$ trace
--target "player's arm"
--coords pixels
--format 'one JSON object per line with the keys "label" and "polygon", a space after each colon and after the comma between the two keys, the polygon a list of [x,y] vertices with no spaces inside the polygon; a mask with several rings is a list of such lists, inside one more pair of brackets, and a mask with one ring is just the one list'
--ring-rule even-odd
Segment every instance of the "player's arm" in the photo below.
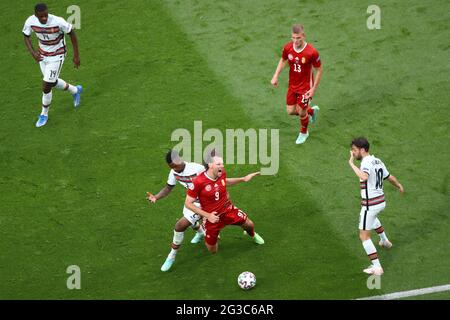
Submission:
{"label": "player's arm", "polygon": [[249,174],[243,177],[237,178],[226,178],[226,184],[229,186],[237,184],[242,182],[246,182],[250,181],[253,177],[260,174],[260,172],[256,172]]}
{"label": "player's arm", "polygon": [[399,182],[395,176],[391,175],[389,175],[389,177],[387,179],[389,182],[397,188],[398,188],[401,193],[404,193],[404,189],[400,182]]}
{"label": "player's arm", "polygon": [[172,190],[172,189],[176,186],[167,184],[163,189],[161,189],[159,193],[155,195],[149,192],[147,192],[147,200],[148,200],[153,203],[154,203],[162,198],[166,197]]}
{"label": "player's arm", "polygon": [[274,87],[278,86],[278,78],[282,70],[283,70],[287,63],[287,59],[285,60],[282,58],[280,58],[280,59],[275,72],[271,81],[271,83]]}
{"label": "player's arm", "polygon": [[80,64],[79,51],[78,46],[78,42],[76,34],[74,28],[72,28],[72,30],[68,33],[70,37],[72,43],[74,54],[73,60],[75,68],[79,68]]}
{"label": "player's arm", "polygon": [[315,68],[315,74],[314,83],[312,87],[306,94],[307,98],[311,98],[313,97],[322,77],[323,71],[322,65],[318,66],[320,67]]}
{"label": "player's arm", "polygon": [[38,62],[42,60],[42,57],[39,52],[35,51],[32,44],[31,39],[31,37],[24,34],[24,38],[25,44],[28,50],[32,56],[35,61]]}
{"label": "player's arm", "polygon": [[219,217],[215,215],[216,212],[209,213],[194,205],[195,200],[197,199],[192,197],[188,195],[186,197],[185,203],[185,207],[199,215],[207,219],[212,223],[215,223],[219,221]]}
{"label": "player's arm", "polygon": [[352,151],[350,151],[350,155],[349,164],[357,176],[363,181],[367,181],[367,180],[369,176],[366,172],[363,171],[354,164],[354,159]]}

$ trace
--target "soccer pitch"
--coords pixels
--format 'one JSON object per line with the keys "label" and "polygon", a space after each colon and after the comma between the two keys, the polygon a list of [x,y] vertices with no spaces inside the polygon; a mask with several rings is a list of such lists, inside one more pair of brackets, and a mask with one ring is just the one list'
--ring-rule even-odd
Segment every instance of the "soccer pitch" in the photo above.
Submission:
{"label": "soccer pitch", "polygon": [[[35,1],[19,1],[12,10],[4,1],[0,5],[3,28],[0,73],[2,107],[0,133],[0,299],[350,299],[449,284],[450,196],[449,73],[450,5],[448,1],[287,1],[264,0],[256,1],[76,1],[81,10],[81,28],[77,31],[81,62],[80,70],[73,69],[71,43],[67,36],[68,52],[60,77],[85,88],[79,109],[74,110],[70,96],[54,89],[49,121],[43,129],[34,126],[41,108],[41,72],[25,47],[21,32],[26,18],[32,14]],[[251,182],[229,187],[231,199],[255,221],[256,231],[264,237],[265,245],[257,246],[235,226],[222,230],[218,255],[209,254],[203,243],[193,244],[189,242],[194,233],[189,229],[172,270],[164,274],[159,270],[169,251],[174,224],[181,216],[186,191],[178,185],[169,197],[151,205],[145,199],[146,191],[157,192],[165,185],[169,171],[163,155],[177,143],[171,141],[171,133],[180,127],[193,132],[194,121],[202,121],[203,129],[280,129],[278,173],[254,178]],[[369,263],[358,236],[359,202],[358,181],[347,162],[352,137],[365,135],[371,143],[371,153],[381,158],[406,189],[403,196],[391,185],[384,186],[388,204],[380,219],[394,245],[390,251],[378,250],[385,272],[379,290],[368,290],[363,270]],[[313,101],[322,108],[318,121],[310,127],[310,137],[305,145],[295,145],[299,120],[286,114],[287,67],[281,75],[279,89],[269,85],[284,44],[290,40],[290,26],[296,22],[304,24],[307,40],[319,51],[325,73]],[[81,268],[81,290],[68,290],[66,269],[73,264]],[[252,271],[258,280],[255,289],[242,291],[235,282],[242,271]],[[381,30],[367,29],[368,5],[375,4],[381,8]],[[260,169],[260,165],[225,164],[228,177],[237,177]],[[70,1],[46,1],[50,13],[67,18]],[[450,291],[434,296],[449,300]]]}

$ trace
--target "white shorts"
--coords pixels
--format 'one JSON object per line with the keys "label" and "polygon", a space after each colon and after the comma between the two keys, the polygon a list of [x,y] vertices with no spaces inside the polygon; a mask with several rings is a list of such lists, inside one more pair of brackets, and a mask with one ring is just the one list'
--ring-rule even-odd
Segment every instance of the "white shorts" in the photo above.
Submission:
{"label": "white shorts", "polygon": [[377,218],[378,214],[382,212],[385,208],[386,204],[384,201],[383,203],[373,206],[369,206],[369,210],[368,211],[366,206],[361,207],[359,223],[359,229],[362,230],[373,230],[376,228],[375,225],[375,221]]}
{"label": "white shorts", "polygon": [[57,57],[52,57],[53,59],[47,59],[45,58],[39,62],[44,81],[50,83],[54,83],[58,80],[64,61],[65,56],[61,55],[58,59],[55,59]]}
{"label": "white shorts", "polygon": [[[201,224],[202,216],[199,215],[195,213],[186,207],[184,207],[183,210],[183,214],[184,216],[192,225],[194,227],[200,222]],[[196,207],[200,207],[200,205],[198,202],[194,202],[194,204]]]}

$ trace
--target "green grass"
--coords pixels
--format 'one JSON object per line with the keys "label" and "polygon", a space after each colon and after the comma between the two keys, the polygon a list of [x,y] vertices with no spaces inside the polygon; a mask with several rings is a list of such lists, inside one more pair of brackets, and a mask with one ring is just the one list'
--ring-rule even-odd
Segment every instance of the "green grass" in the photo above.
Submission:
{"label": "green grass", "polygon": [[[78,32],[82,69],[74,70],[71,61],[71,46],[60,78],[85,86],[81,107],[74,112],[69,94],[55,91],[48,125],[40,129],[33,127],[40,109],[41,72],[25,49],[20,31],[26,18],[32,13],[33,1],[22,1],[11,15],[3,3],[0,7],[5,26],[4,39],[11,49],[1,51],[1,72],[0,183],[0,299],[349,299],[450,283],[449,234],[449,103],[448,24],[450,5],[445,0],[426,5],[419,1],[379,1],[382,12],[382,30],[369,31],[366,27],[368,2],[288,1],[235,1],[217,2],[193,1],[133,1],[117,4],[110,1],[79,1],[83,24]],[[179,185],[168,198],[151,207],[145,200],[145,191],[157,192],[165,183],[168,172],[163,153],[173,145],[169,136],[177,128],[193,129],[193,120],[202,120],[205,128],[280,128],[280,169],[277,175],[259,177],[250,183],[228,188],[234,203],[249,214],[267,244],[257,247],[238,228],[226,227],[217,256],[210,256],[202,244],[191,245],[189,231],[171,273],[163,273],[159,270],[169,249],[173,226],[181,214],[184,192]],[[381,290],[368,290],[362,270],[368,263],[357,235],[358,213],[358,183],[347,163],[350,139],[357,135],[366,135],[372,143],[372,152],[384,160],[391,172],[406,186],[404,197],[387,185],[388,206],[380,218],[394,246],[390,252],[379,252],[385,271]],[[311,127],[307,145],[294,145],[299,121],[285,114],[287,70],[283,71],[280,88],[272,89],[269,83],[284,44],[289,40],[290,24],[299,21],[305,24],[308,40],[319,50],[325,73],[315,99],[322,109],[318,123]],[[81,266],[82,290],[66,289],[66,267],[73,264]],[[237,275],[246,269],[256,273],[258,285],[246,293],[236,285]],[[254,165],[227,165],[228,176],[239,176],[260,167]],[[72,2],[48,1],[52,13],[67,17],[66,9]],[[442,293],[435,298],[449,298]]]}

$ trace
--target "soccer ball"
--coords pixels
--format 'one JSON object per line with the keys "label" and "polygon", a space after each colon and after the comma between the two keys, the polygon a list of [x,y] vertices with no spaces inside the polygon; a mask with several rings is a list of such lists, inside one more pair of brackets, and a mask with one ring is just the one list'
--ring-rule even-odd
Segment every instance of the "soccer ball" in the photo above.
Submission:
{"label": "soccer ball", "polygon": [[255,275],[251,272],[247,271],[243,272],[238,276],[238,284],[242,289],[247,290],[248,290],[254,287],[256,283],[256,279]]}

